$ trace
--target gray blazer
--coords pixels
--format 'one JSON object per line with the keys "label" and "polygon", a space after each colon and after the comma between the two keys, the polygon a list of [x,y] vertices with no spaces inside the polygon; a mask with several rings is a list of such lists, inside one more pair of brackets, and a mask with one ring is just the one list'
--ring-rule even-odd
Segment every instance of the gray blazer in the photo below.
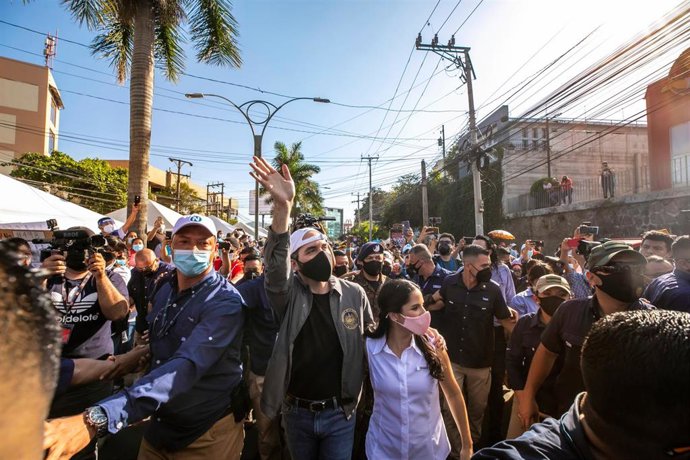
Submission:
{"label": "gray blazer", "polygon": [[[269,229],[264,255],[266,264],[265,273],[265,286],[268,299],[280,322],[280,327],[266,373],[261,402],[261,408],[266,415],[272,418],[279,413],[288,388],[291,371],[293,345],[311,310],[313,297],[310,290],[299,277],[292,272],[289,251],[289,233],[277,234]],[[364,331],[374,324],[370,304],[363,289],[357,284],[331,276],[330,307],[334,323],[343,352],[343,363],[341,389],[341,397],[345,414],[348,419],[352,416],[359,400],[362,388],[365,353],[365,342]]]}

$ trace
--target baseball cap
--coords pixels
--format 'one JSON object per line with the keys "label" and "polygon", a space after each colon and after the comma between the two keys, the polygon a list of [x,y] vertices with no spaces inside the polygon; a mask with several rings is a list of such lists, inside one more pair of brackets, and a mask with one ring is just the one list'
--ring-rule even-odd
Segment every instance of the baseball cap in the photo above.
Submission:
{"label": "baseball cap", "polygon": [[357,257],[357,260],[362,261],[368,256],[372,254],[383,254],[384,250],[383,246],[377,242],[368,242],[361,246],[360,250]]}
{"label": "baseball cap", "polygon": [[571,294],[571,289],[569,284],[566,279],[560,276],[553,274],[549,274],[541,277],[537,280],[535,287],[535,292],[538,294],[547,290],[551,288],[556,287],[563,289],[569,294]]}
{"label": "baseball cap", "polygon": [[178,219],[175,224],[172,231],[173,236],[182,229],[188,226],[195,225],[201,226],[205,228],[211,235],[216,236],[217,230],[214,222],[208,217],[196,214],[191,214],[193,215],[184,216]]}
{"label": "baseball cap", "polygon": [[608,241],[593,248],[587,260],[586,268],[591,271],[594,268],[607,265],[614,257],[620,254],[628,254],[636,258],[640,264],[646,264],[646,258],[641,254],[625,243],[612,241]]}
{"label": "baseball cap", "polygon": [[[291,234],[290,239],[290,256],[296,252],[302,247],[315,241],[326,241],[327,239],[326,235],[325,235],[316,229],[311,227],[306,227],[297,230]],[[309,233],[314,233],[313,235],[309,235]]]}

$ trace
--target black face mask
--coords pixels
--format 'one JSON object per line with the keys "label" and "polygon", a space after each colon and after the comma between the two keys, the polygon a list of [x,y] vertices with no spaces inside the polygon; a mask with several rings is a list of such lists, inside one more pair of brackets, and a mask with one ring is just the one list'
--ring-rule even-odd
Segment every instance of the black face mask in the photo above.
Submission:
{"label": "black face mask", "polygon": [[331,275],[332,271],[331,263],[327,254],[323,251],[322,251],[309,261],[305,263],[297,261],[300,273],[305,276],[313,280],[323,282],[328,281]]}
{"label": "black face mask", "polygon": [[248,280],[252,280],[260,276],[257,269],[252,269],[245,272],[244,273],[244,278]]}
{"label": "black face mask", "polygon": [[416,266],[412,264],[408,264],[406,267],[406,272],[410,277],[414,277],[418,274],[418,270]]}
{"label": "black face mask", "polygon": [[374,261],[365,262],[362,266],[364,272],[371,276],[378,276],[382,271],[383,266],[383,262],[374,260]]}
{"label": "black face mask", "polygon": [[449,243],[443,242],[439,244],[438,249],[440,255],[445,256],[450,255],[451,253],[451,247]]}
{"label": "black face mask", "polygon": [[390,275],[392,271],[392,267],[389,265],[384,265],[382,269],[382,274],[385,276],[390,276]]}
{"label": "black face mask", "polygon": [[556,296],[550,296],[546,297],[539,297],[539,304],[541,309],[549,316],[553,316],[556,311],[559,307],[564,301],[564,299],[560,297]]}
{"label": "black face mask", "polygon": [[340,277],[344,275],[348,272],[348,269],[346,265],[339,265],[334,268],[334,274],[336,277]]}
{"label": "black face mask", "polygon": [[67,267],[75,271],[81,272],[87,270],[87,265],[84,258],[84,252],[80,251],[76,251],[74,252],[68,252],[66,256],[66,260],[65,262]]}
{"label": "black face mask", "polygon": [[479,283],[485,283],[491,280],[491,269],[492,268],[488,267],[482,270],[481,270],[476,273],[475,277]]}
{"label": "black face mask", "polygon": [[644,288],[644,279],[642,275],[634,273],[630,271],[625,271],[599,276],[603,284],[597,287],[613,298],[622,302],[633,302],[639,298]]}

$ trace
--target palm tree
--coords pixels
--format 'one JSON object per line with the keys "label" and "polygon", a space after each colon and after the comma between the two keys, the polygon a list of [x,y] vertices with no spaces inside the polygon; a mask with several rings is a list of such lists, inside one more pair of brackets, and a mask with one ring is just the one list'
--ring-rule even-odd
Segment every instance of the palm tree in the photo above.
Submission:
{"label": "palm tree", "polygon": [[292,212],[292,216],[294,217],[301,213],[309,213],[317,215],[323,213],[323,198],[320,191],[318,183],[312,180],[312,176],[320,172],[320,167],[304,162],[304,156],[301,150],[301,142],[294,143],[288,148],[283,142],[275,142],[274,147],[276,155],[273,160],[273,166],[278,170],[286,163],[295,184],[295,201]]}
{"label": "palm tree", "polygon": [[62,2],[79,23],[98,33],[92,44],[93,53],[109,59],[120,83],[125,82],[129,71],[130,83],[130,144],[128,194],[129,212],[135,195],[141,196],[141,206],[135,226],[138,232],[144,232],[147,220],[148,177],[154,80],[154,66],[158,67],[168,80],[175,82],[184,69],[184,53],[182,46],[186,39],[182,26],[188,24],[188,31],[197,53],[195,57],[199,62],[237,67],[242,64],[236,39],[238,35],[236,21],[231,12],[230,0],[62,0]]}

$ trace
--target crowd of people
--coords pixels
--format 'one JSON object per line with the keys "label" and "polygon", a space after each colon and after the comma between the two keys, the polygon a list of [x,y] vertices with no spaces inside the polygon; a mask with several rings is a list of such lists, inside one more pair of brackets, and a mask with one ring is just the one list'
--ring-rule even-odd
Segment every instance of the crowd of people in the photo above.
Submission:
{"label": "crowd of people", "polygon": [[36,246],[16,237],[0,242],[0,325],[4,331],[1,390],[5,440],[0,446],[0,458],[242,459],[517,459],[526,458],[583,459],[690,458],[690,238],[655,230],[644,233],[638,250],[621,241],[605,241],[588,224],[579,227],[550,255],[541,241],[529,239],[519,246],[505,231],[460,238],[432,227],[393,226],[388,239],[355,245],[352,239],[331,242],[319,226],[290,225],[295,189],[287,167],[279,171],[255,157],[252,174],[273,199],[273,219],[266,239],[257,241],[240,230],[223,235],[210,218],[197,214],[181,217],[168,232],[161,218],[143,238],[130,230],[134,217],[118,229],[109,217],[99,220],[100,236],[85,228],[70,229],[62,242],[44,249],[36,261]]}

